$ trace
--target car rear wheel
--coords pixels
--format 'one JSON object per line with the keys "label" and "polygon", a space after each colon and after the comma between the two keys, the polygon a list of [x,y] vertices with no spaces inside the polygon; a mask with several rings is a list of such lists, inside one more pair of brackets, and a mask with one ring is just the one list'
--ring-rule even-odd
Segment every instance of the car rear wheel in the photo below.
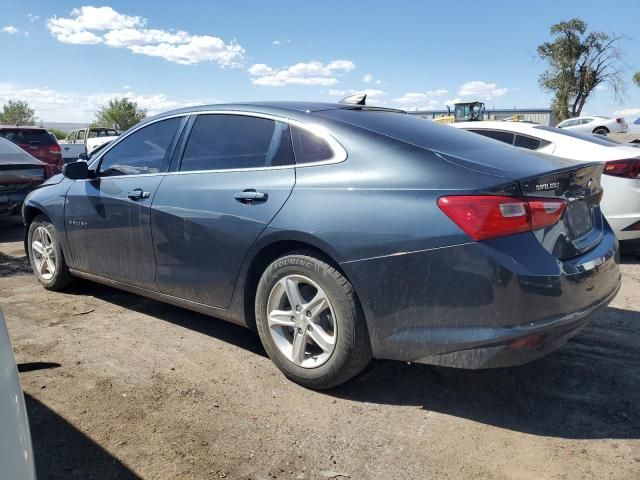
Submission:
{"label": "car rear wheel", "polygon": [[73,277],[71,276],[58,240],[57,232],[49,220],[44,215],[39,215],[33,220],[29,226],[28,237],[28,253],[30,262],[34,272],[39,282],[48,290],[61,290],[67,287],[71,282]]}
{"label": "car rear wheel", "polygon": [[371,346],[363,313],[350,282],[332,266],[313,255],[302,253],[286,255],[275,260],[263,273],[257,288],[255,308],[257,329],[265,349],[271,359],[287,378],[305,387],[317,389],[331,388],[347,381],[362,371],[371,359]]}
{"label": "car rear wheel", "polygon": [[595,129],[594,129],[593,133],[595,134],[602,135],[606,135],[610,133],[609,129],[608,129],[605,127],[599,127]]}

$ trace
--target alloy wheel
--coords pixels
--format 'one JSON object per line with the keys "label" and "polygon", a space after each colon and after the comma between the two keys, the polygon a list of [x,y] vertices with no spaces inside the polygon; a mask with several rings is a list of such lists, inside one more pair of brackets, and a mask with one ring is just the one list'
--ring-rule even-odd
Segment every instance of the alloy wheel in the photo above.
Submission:
{"label": "alloy wheel", "polygon": [[57,265],[56,250],[51,236],[46,228],[39,226],[33,231],[31,247],[34,265],[39,276],[43,279],[48,281],[52,279],[55,274]]}
{"label": "alloy wheel", "polygon": [[309,278],[301,275],[288,275],[279,280],[273,287],[269,295],[267,306],[267,320],[270,334],[277,348],[287,359],[299,367],[308,368],[319,367],[327,361],[335,350],[338,328],[333,308],[329,299],[323,289]]}

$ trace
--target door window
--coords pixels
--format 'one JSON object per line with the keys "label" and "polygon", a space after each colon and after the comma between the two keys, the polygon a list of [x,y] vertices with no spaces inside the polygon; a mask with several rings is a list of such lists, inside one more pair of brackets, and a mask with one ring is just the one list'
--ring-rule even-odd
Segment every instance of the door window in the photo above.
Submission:
{"label": "door window", "polygon": [[76,131],[73,131],[66,139],[68,143],[72,143],[75,141],[77,133]]}
{"label": "door window", "polygon": [[289,126],[285,123],[259,117],[219,114],[204,114],[198,116],[190,133],[181,164],[180,171],[220,170],[282,166],[294,164]]}
{"label": "door window", "polygon": [[81,143],[84,141],[85,134],[85,130],[79,130],[77,133],[77,141]]}
{"label": "door window", "polygon": [[102,157],[99,169],[101,176],[145,174],[158,173],[162,171],[167,162],[171,144],[182,118],[177,117],[155,122],[142,128],[129,135],[117,144]]}

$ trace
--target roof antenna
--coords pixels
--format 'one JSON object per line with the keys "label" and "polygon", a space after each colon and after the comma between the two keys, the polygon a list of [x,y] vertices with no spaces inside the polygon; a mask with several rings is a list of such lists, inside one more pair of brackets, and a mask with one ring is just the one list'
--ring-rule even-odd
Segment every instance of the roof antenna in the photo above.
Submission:
{"label": "roof antenna", "polygon": [[363,92],[348,96],[342,99],[339,103],[343,104],[358,105],[362,105],[362,106],[366,105],[366,101],[367,93]]}

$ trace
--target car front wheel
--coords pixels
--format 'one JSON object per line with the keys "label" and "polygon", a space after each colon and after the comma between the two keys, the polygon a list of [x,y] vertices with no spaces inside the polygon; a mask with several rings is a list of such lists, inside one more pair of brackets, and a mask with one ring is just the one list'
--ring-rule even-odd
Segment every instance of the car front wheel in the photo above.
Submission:
{"label": "car front wheel", "polygon": [[29,226],[28,237],[28,253],[30,262],[34,272],[39,282],[48,290],[61,290],[67,287],[71,282],[73,278],[69,271],[54,227],[48,219],[44,215],[39,215],[33,220]]}
{"label": "car front wheel", "polygon": [[271,263],[261,277],[256,294],[256,324],[262,343],[270,358],[287,378],[305,387],[317,389],[331,388],[347,381],[363,370],[371,359],[371,346],[363,313],[351,284],[338,270],[314,255],[303,253],[283,256]]}

